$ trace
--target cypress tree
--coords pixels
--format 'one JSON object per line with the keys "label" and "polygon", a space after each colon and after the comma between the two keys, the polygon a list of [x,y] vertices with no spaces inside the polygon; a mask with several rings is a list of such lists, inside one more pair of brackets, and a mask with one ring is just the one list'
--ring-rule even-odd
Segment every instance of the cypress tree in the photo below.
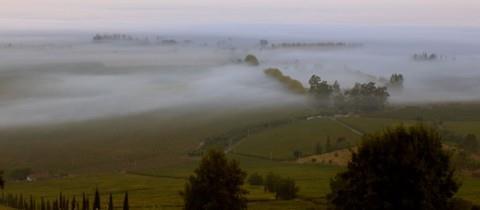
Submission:
{"label": "cypress tree", "polygon": [[101,208],[100,200],[100,196],[99,193],[98,188],[96,188],[95,193],[94,201],[93,206],[93,210],[100,210]]}
{"label": "cypress tree", "polygon": [[114,209],[113,202],[112,194],[110,192],[109,197],[108,210],[113,210]]}
{"label": "cypress tree", "polygon": [[23,194],[20,194],[18,202],[18,208],[20,209],[24,209],[24,206],[25,202],[24,204]]}
{"label": "cypress tree", "polygon": [[76,201],[75,196],[73,196],[71,204],[71,210],[76,210]]}
{"label": "cypress tree", "polygon": [[88,210],[88,206],[86,200],[86,196],[84,192],[82,194],[82,210]]}
{"label": "cypress tree", "polygon": [[42,196],[40,203],[41,203],[40,206],[40,210],[46,210],[45,206],[45,202],[43,197]]}
{"label": "cypress tree", "polygon": [[129,210],[129,205],[128,196],[128,192],[125,192],[125,195],[123,205],[123,210]]}
{"label": "cypress tree", "polygon": [[34,210],[35,208],[34,199],[33,201],[33,197],[34,196],[30,195],[30,201],[29,208],[30,210]]}

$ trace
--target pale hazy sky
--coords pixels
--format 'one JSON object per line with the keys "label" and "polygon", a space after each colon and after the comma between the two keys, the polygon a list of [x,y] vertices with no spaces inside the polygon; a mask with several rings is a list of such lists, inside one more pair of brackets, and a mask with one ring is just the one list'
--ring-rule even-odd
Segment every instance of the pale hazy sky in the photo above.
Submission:
{"label": "pale hazy sky", "polygon": [[399,25],[456,26],[480,26],[480,0],[238,0],[234,1],[226,0],[0,0],[0,27],[4,29],[19,29],[23,30],[49,28],[71,29],[76,28],[96,29],[101,28],[153,27],[178,25],[239,23],[244,24],[257,23],[276,24],[338,24]]}

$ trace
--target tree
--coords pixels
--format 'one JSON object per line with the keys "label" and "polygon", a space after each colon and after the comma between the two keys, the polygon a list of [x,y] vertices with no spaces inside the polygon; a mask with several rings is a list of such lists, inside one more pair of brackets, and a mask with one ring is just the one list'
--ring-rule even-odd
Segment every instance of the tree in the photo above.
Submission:
{"label": "tree", "polygon": [[412,127],[400,126],[388,129],[381,133],[364,136],[363,141],[357,152],[352,153],[352,159],[349,163],[346,171],[338,174],[330,182],[331,192],[326,196],[333,209],[344,210],[352,209],[365,210],[396,209],[400,210],[407,209],[436,209],[440,210],[447,209],[447,204],[460,186],[454,179],[454,170],[451,164],[449,155],[442,149],[441,138],[437,131],[420,124]]}
{"label": "tree", "polygon": [[310,79],[309,80],[310,89],[309,90],[310,94],[319,99],[328,99],[331,95],[333,93],[334,89],[331,85],[329,85],[327,81],[322,81],[320,77],[316,75],[312,75]]}
{"label": "tree", "polygon": [[275,195],[276,199],[284,200],[288,200],[296,198],[299,189],[296,185],[294,180],[291,178],[282,178],[277,181],[275,189]]}
{"label": "tree", "polygon": [[280,178],[280,177],[276,175],[271,172],[270,172],[265,176],[264,183],[264,191],[267,192],[275,192],[275,190],[277,183]]}
{"label": "tree", "polygon": [[314,154],[318,154],[316,155],[321,154],[322,154],[323,150],[323,149],[320,143],[317,142],[315,145],[315,149]]}
{"label": "tree", "polygon": [[327,153],[331,151],[333,150],[331,149],[333,149],[331,145],[330,136],[327,136],[327,138],[325,144],[325,152]]}
{"label": "tree", "polygon": [[95,193],[93,206],[93,210],[100,210],[101,206],[100,201],[100,195],[98,189],[99,188],[96,188]]}
{"label": "tree", "polygon": [[302,155],[301,151],[297,149],[293,151],[293,156],[296,160],[300,158]]}
{"label": "tree", "polygon": [[183,196],[186,210],[215,210],[222,209],[235,210],[246,209],[246,197],[247,191],[242,188],[246,174],[239,166],[238,162],[234,160],[228,160],[222,151],[211,150],[202,159],[199,166],[189,178],[184,190],[181,194]]}
{"label": "tree", "polygon": [[347,99],[348,106],[353,108],[356,111],[375,111],[380,110],[384,108],[388,98],[390,96],[388,92],[386,87],[377,87],[372,81],[368,83],[356,83],[352,89],[345,91],[345,95]]}
{"label": "tree", "polygon": [[398,90],[403,88],[404,78],[402,74],[399,74],[395,73],[391,75],[389,82],[387,86],[393,89],[394,89]]}
{"label": "tree", "polygon": [[251,54],[249,54],[245,57],[244,62],[252,66],[258,66],[259,64],[259,62],[257,58],[255,58],[257,57]]}
{"label": "tree", "polygon": [[123,204],[123,210],[129,210],[129,205],[128,192],[125,192]]}
{"label": "tree", "polygon": [[256,173],[252,173],[249,177],[248,179],[248,183],[253,186],[257,186],[262,185],[264,184],[264,180],[262,176],[260,174]]}
{"label": "tree", "polygon": [[3,178],[3,171],[0,171],[0,189],[2,189],[3,190],[5,186],[5,182]]}
{"label": "tree", "polygon": [[114,210],[113,198],[111,193],[110,192],[109,197],[108,210]]}

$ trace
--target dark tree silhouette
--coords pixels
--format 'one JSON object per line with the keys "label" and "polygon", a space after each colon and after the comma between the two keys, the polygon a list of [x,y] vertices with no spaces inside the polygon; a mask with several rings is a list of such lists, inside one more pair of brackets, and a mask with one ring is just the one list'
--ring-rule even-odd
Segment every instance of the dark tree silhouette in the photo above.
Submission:
{"label": "dark tree silhouette", "polygon": [[108,210],[113,210],[114,208],[113,200],[112,195],[110,192],[109,197]]}
{"label": "dark tree silhouette", "polygon": [[354,153],[346,171],[339,174],[331,181],[331,192],[327,196],[332,209],[345,210],[370,210],[391,209],[395,210],[416,209],[438,210],[447,209],[448,202],[459,188],[459,184],[454,180],[454,173],[450,161],[450,156],[443,150],[438,132],[423,125],[418,125],[410,127],[398,126],[377,134],[366,135],[363,142],[358,151]]}
{"label": "dark tree silhouette", "polygon": [[129,210],[129,205],[128,192],[125,192],[124,200],[123,205],[123,210]]}
{"label": "dark tree silhouette", "polygon": [[0,189],[2,189],[3,190],[5,186],[5,182],[3,178],[3,171],[0,171]]}
{"label": "dark tree silhouette", "polygon": [[95,193],[93,206],[93,210],[100,210],[101,208],[100,199],[100,195],[98,189],[99,188],[96,188]]}
{"label": "dark tree silhouette", "polygon": [[237,210],[246,209],[246,200],[245,196],[247,193],[241,186],[243,185],[246,174],[239,166],[237,161],[233,160],[228,160],[223,152],[212,150],[207,153],[202,159],[199,167],[195,170],[194,175],[190,176],[185,186],[185,190],[181,193],[184,199],[186,210],[217,210],[221,209],[226,210]]}

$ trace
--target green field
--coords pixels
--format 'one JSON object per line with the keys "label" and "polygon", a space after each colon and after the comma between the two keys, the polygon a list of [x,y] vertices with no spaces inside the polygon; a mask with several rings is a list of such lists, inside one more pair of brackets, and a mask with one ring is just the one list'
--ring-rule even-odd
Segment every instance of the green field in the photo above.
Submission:
{"label": "green field", "polygon": [[329,119],[324,118],[320,119],[305,120],[292,124],[276,127],[247,137],[235,148],[235,152],[246,154],[279,159],[289,159],[293,158],[293,151],[298,150],[302,152],[302,154],[313,154],[317,143],[324,146],[328,137],[333,145],[336,139],[343,137],[353,146],[361,137],[346,128],[336,123]]}
{"label": "green field", "polygon": [[[311,111],[302,107],[285,107],[277,109],[260,109],[245,111],[217,110],[211,113],[191,112],[180,116],[151,113],[65,124],[3,129],[0,133],[0,167],[8,171],[15,168],[30,167],[37,173],[62,174],[67,175],[60,178],[51,177],[33,182],[17,182],[8,180],[5,192],[31,194],[36,197],[54,198],[60,193],[79,196],[82,192],[92,193],[97,186],[103,195],[113,193],[116,204],[120,205],[124,192],[129,191],[132,209],[181,209],[182,201],[179,194],[185,183],[185,178],[189,176],[197,165],[199,157],[187,155],[190,151],[195,150],[204,139],[213,135],[220,135],[229,131],[279,119],[286,119],[307,114]],[[304,155],[312,154],[316,143],[324,145],[328,137],[333,141],[340,137],[345,137],[350,145],[354,145],[362,138],[352,128],[363,133],[379,131],[390,125],[416,123],[414,118],[405,117],[419,111],[409,107],[402,117],[394,118],[394,110],[361,116],[334,119],[320,118],[310,120],[302,119],[250,133],[235,145],[229,157],[238,160],[242,168],[249,173],[256,172],[262,174],[270,172],[294,178],[300,187],[299,198],[291,201],[275,201],[273,194],[265,193],[261,187],[245,186],[249,193],[249,209],[324,209],[325,196],[329,191],[329,180],[343,168],[339,166],[316,164],[299,164],[291,160],[293,151],[298,150]],[[444,113],[440,117],[446,127],[461,134],[473,133],[480,137],[480,118],[453,117]],[[480,204],[480,178],[474,178],[465,173],[459,173],[459,178],[463,183],[458,196]],[[463,106],[459,113],[470,113]]]}

